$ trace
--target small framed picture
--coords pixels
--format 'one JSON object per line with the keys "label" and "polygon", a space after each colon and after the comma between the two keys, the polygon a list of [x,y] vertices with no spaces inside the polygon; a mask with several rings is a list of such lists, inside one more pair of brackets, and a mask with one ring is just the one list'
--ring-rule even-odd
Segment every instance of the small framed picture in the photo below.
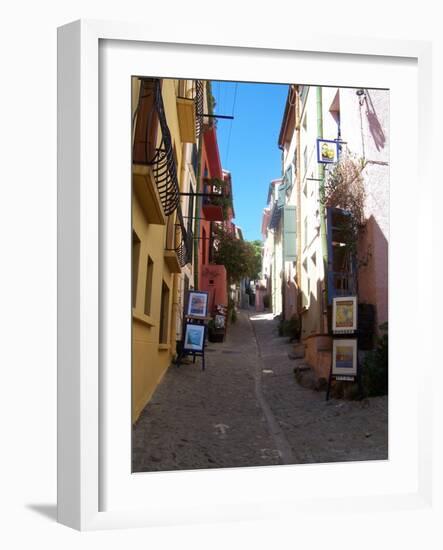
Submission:
{"label": "small framed picture", "polygon": [[214,324],[216,329],[224,329],[225,325],[225,315],[220,314],[216,314],[214,320]]}
{"label": "small framed picture", "polygon": [[337,163],[339,154],[338,146],[338,142],[333,140],[317,139],[317,163]]}
{"label": "small framed picture", "polygon": [[332,372],[333,376],[339,375],[350,376],[357,376],[357,339],[336,339],[333,341]]}
{"label": "small framed picture", "polygon": [[199,317],[203,318],[207,316],[208,302],[208,292],[202,291],[189,291],[187,315],[195,317]]}
{"label": "small framed picture", "polygon": [[333,307],[332,330],[335,333],[354,333],[357,329],[357,296],[349,296],[347,297],[335,297],[333,300]]}
{"label": "small framed picture", "polygon": [[184,345],[184,349],[188,350],[197,351],[202,351],[204,346],[205,326],[197,324],[192,324],[188,323],[186,326],[185,335]]}

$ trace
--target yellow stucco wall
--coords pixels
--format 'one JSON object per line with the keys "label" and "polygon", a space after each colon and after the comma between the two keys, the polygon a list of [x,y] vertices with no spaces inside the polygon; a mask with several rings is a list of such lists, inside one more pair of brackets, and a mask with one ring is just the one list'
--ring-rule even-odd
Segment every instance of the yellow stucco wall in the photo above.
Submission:
{"label": "yellow stucco wall", "polygon": [[[178,274],[172,274],[164,260],[166,226],[148,223],[136,196],[133,194],[132,205],[133,229],[140,241],[139,250],[136,302],[133,309],[132,336],[132,419],[134,423],[150,399],[170,364],[175,353],[176,333],[176,316],[178,312],[179,294]],[[165,79],[162,84],[162,94],[166,118],[172,139],[180,188],[183,189],[182,165],[183,145],[181,141],[176,101],[178,87],[177,81]],[[161,294],[163,282],[169,287],[168,343],[160,343],[160,326]],[[153,263],[152,290],[149,316],[145,314],[145,295],[148,255]],[[139,84],[133,78],[133,102],[138,100]]]}
{"label": "yellow stucco wall", "polygon": [[[160,343],[160,326],[161,292],[163,280],[170,290],[168,319],[171,320],[174,275],[170,273],[168,268],[163,259],[164,249],[164,236],[165,226],[151,224],[147,223],[137,199],[133,196],[133,228],[140,241],[140,249],[138,267],[138,281],[135,307],[133,309],[133,373],[132,380],[133,402],[133,420],[135,421],[150,398],[170,363],[174,350],[174,336],[169,329],[168,340],[168,347]],[[153,269],[151,303],[149,317],[144,312],[148,255],[153,262]]]}

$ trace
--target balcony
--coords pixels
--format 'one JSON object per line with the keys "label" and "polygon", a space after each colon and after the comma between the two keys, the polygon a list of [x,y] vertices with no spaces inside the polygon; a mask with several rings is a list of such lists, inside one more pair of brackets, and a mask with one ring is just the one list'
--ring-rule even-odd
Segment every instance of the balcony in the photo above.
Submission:
{"label": "balcony", "polygon": [[196,143],[197,139],[196,132],[196,112],[194,99],[190,99],[182,97],[177,97],[177,110],[180,132],[182,142],[189,143]]}
{"label": "balcony", "polygon": [[204,179],[204,192],[202,208],[203,214],[207,221],[217,221],[221,222],[227,220],[232,213],[232,198],[225,184],[222,180],[214,179]]}
{"label": "balcony", "polygon": [[335,297],[346,296],[352,296],[356,295],[356,278],[355,273],[348,271],[328,271],[328,285],[329,295],[331,298]]}
{"label": "balcony", "polygon": [[164,255],[164,259],[171,273],[180,273],[182,267],[192,262],[193,242],[194,242],[193,233],[190,229],[186,230],[184,223],[181,208],[178,206],[177,213],[177,222],[174,226],[173,246],[165,248]]}
{"label": "balcony", "polygon": [[177,112],[181,138],[182,142],[195,144],[199,135],[201,127],[203,110],[203,82],[196,79],[194,87],[191,93],[193,97],[177,97]]}
{"label": "balcony", "polygon": [[270,211],[269,223],[268,225],[269,229],[277,229],[280,223],[281,218],[282,214],[282,207],[277,203],[279,202],[275,201],[272,208],[271,213]]}
{"label": "balcony", "polygon": [[151,167],[144,165],[133,165],[133,190],[138,200],[148,223],[154,224],[165,225],[166,223],[166,218],[164,214],[162,205]]}
{"label": "balcony", "polygon": [[[141,79],[139,102],[136,110],[135,119],[133,157],[133,164],[136,172],[144,172],[138,166],[151,168],[153,176],[162,207],[164,215],[168,216],[176,210],[179,202],[179,186],[170,131],[166,119],[161,90],[161,84],[159,79]],[[138,181],[137,186],[142,182]]]}

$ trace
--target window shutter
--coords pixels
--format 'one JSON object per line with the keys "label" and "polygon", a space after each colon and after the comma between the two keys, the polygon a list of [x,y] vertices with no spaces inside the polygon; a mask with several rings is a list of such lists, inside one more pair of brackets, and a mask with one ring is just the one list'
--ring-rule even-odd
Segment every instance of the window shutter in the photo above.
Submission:
{"label": "window shutter", "polygon": [[277,206],[280,208],[284,207],[286,194],[286,186],[283,180],[279,185],[278,189],[278,193]]}
{"label": "window shutter", "polygon": [[290,164],[285,173],[285,180],[286,188],[288,191],[292,189],[293,184],[292,171],[292,164]]}
{"label": "window shutter", "polygon": [[295,261],[297,257],[296,236],[296,206],[292,205],[286,205],[284,208],[284,218],[283,222],[284,232],[283,239],[284,260],[289,262],[290,261]]}

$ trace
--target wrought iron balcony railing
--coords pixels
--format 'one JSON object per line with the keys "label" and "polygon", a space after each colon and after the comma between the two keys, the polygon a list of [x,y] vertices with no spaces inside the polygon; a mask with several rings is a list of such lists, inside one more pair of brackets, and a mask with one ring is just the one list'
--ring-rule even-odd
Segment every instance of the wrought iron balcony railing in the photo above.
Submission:
{"label": "wrought iron balcony railing", "polygon": [[183,267],[187,264],[192,262],[193,243],[194,239],[192,230],[190,228],[186,229],[180,205],[177,209],[177,219],[175,225],[175,235],[174,242],[177,243],[173,249],[166,249],[169,250],[175,250],[180,267]]}
{"label": "wrought iron balcony railing", "polygon": [[328,271],[328,284],[329,296],[330,298],[342,296],[356,295],[357,286],[356,281],[356,274],[350,271]]}
{"label": "wrought iron balcony railing", "polygon": [[167,123],[161,91],[160,79],[142,78],[141,82],[139,103],[137,109],[137,127],[135,133],[133,156],[133,162],[137,164],[145,164],[151,166],[165,215],[169,216],[176,210],[179,203],[179,188],[176,165],[170,131]]}
{"label": "wrought iron balcony railing", "polygon": [[204,96],[204,85],[202,80],[196,80],[195,83],[196,88],[195,89],[195,103],[196,125],[196,133],[197,139],[202,131],[203,123]]}

